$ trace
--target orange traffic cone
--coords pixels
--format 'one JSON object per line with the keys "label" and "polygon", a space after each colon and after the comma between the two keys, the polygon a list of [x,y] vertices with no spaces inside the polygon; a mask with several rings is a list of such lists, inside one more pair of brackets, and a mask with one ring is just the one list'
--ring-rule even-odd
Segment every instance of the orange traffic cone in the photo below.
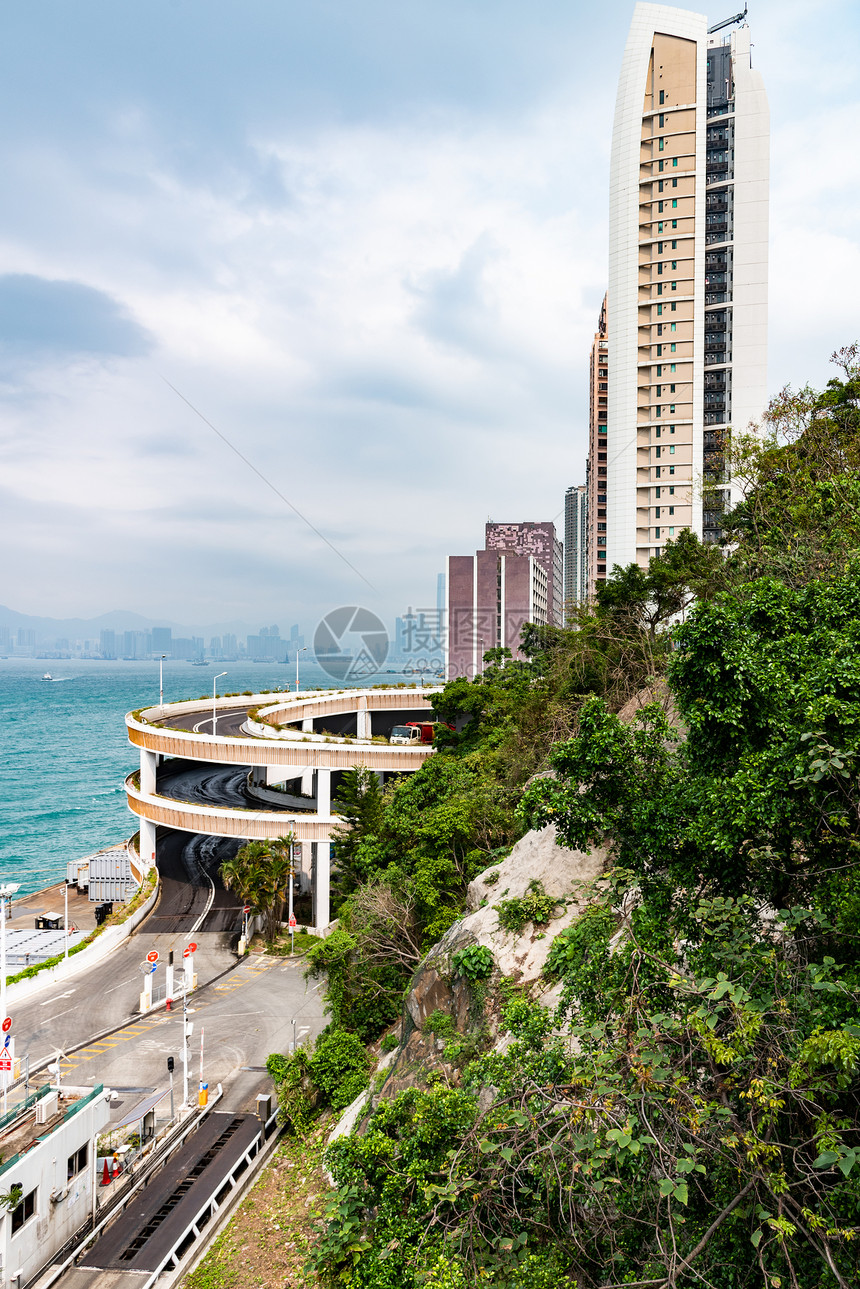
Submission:
{"label": "orange traffic cone", "polygon": [[104,1158],[104,1164],[102,1182],[101,1181],[102,1186],[108,1186],[111,1181],[107,1158]]}
{"label": "orange traffic cone", "polygon": [[113,1163],[112,1172],[113,1178],[119,1177],[120,1172],[120,1166],[119,1161],[117,1156],[115,1155],[113,1159]]}

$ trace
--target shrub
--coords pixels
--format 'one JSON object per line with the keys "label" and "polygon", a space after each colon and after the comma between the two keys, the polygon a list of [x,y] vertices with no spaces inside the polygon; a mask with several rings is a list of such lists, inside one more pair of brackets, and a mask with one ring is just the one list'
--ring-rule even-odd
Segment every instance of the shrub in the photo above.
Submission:
{"label": "shrub", "polygon": [[495,963],[492,951],[486,946],[478,944],[473,944],[464,949],[457,951],[453,956],[451,961],[452,969],[455,975],[463,976],[473,982],[487,979],[492,973]]}
{"label": "shrub", "polygon": [[391,1032],[383,1036],[380,1045],[381,1053],[386,1054],[394,1050],[399,1046],[399,1040],[397,1033]]}
{"label": "shrub", "polygon": [[363,1089],[367,1087],[370,1061],[363,1045],[357,1035],[343,1030],[330,1028],[318,1038],[310,1063],[310,1072],[314,1083],[333,1110],[341,1110],[350,1104]]}
{"label": "shrub", "polygon": [[439,1008],[428,1015],[423,1024],[422,1029],[423,1033],[429,1033],[439,1038],[448,1038],[453,1036],[456,1028],[452,1017]]}
{"label": "shrub", "polygon": [[527,924],[532,923],[536,926],[545,926],[556,915],[555,910],[562,902],[548,895],[539,881],[532,880],[529,884],[526,894],[522,897],[501,901],[497,906],[499,925],[504,929],[518,934]]}

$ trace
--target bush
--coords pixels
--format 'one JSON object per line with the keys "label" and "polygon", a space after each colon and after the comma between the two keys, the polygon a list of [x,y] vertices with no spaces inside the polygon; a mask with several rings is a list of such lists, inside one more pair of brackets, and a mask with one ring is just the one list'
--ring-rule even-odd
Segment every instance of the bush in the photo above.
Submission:
{"label": "bush", "polygon": [[457,951],[453,956],[451,961],[452,969],[455,975],[463,976],[473,982],[487,979],[492,973],[495,963],[493,953],[488,947],[478,944],[474,944],[464,949]]}
{"label": "bush", "polygon": [[555,910],[563,902],[547,895],[541,883],[534,880],[529,885],[527,892],[523,897],[502,901],[496,906],[500,926],[504,929],[518,934],[529,922],[537,926],[545,926],[556,915]]}
{"label": "bush", "polygon": [[367,1087],[370,1061],[363,1045],[357,1035],[343,1030],[330,1028],[318,1037],[310,1063],[310,1073],[314,1083],[332,1109],[336,1111],[344,1109]]}
{"label": "bush", "polygon": [[380,1045],[381,1053],[386,1054],[396,1049],[399,1045],[399,1039],[397,1033],[391,1032],[383,1036]]}

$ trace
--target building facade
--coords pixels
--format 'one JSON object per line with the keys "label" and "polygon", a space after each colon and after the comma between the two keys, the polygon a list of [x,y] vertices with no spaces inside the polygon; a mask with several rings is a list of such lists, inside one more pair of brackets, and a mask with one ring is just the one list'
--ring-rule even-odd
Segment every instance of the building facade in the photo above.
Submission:
{"label": "building facade", "polygon": [[590,357],[589,382],[589,449],[587,467],[588,546],[587,555],[587,597],[592,598],[599,582],[604,581],[606,576],[608,439],[608,404],[609,346],[607,304],[608,297],[604,295]]}
{"label": "building facade", "polygon": [[589,598],[588,570],[589,564],[589,530],[588,485],[570,486],[565,493],[564,583],[564,606],[566,615],[570,608],[583,603]]}
{"label": "building facade", "polygon": [[719,540],[722,512],[734,499],[722,456],[727,428],[743,429],[763,411],[766,399],[769,112],[761,75],[751,68],[749,27],[744,25],[728,34],[708,27],[703,15],[662,5],[636,5],[618,86],[611,159],[609,292],[613,359],[608,378],[606,525],[606,567],[637,562],[642,566],[685,526],[707,541]]}
{"label": "building facade", "polygon": [[564,619],[564,570],[563,545],[557,538],[554,522],[520,522],[504,523],[488,521],[485,527],[485,548],[509,555],[523,556],[533,558],[546,574],[548,604],[546,622],[562,626]]}

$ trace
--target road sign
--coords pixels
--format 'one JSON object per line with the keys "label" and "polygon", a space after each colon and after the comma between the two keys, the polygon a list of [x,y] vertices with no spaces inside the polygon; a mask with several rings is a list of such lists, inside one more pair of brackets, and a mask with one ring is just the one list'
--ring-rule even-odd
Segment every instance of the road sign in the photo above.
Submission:
{"label": "road sign", "polygon": [[159,958],[159,954],[157,950],[151,950],[146,957],[148,962],[153,963],[157,963]]}
{"label": "road sign", "polygon": [[0,1072],[11,1072],[12,1068],[12,1055],[10,1051],[4,1048],[0,1054]]}
{"label": "road sign", "polygon": [[2,1021],[2,1029],[3,1033],[7,1033],[11,1030],[12,1024],[11,1018],[7,1017]]}
{"label": "road sign", "polygon": [[288,924],[291,929],[295,928],[297,924],[296,916],[292,913],[289,918],[289,922]]}
{"label": "road sign", "polygon": [[193,951],[191,946],[187,946],[183,952],[183,958],[187,959],[193,956]]}
{"label": "road sign", "polygon": [[251,908],[250,904],[245,904],[243,909],[243,913],[247,916],[250,912]]}
{"label": "road sign", "polygon": [[147,961],[140,964],[139,969],[144,976],[148,976],[154,973],[157,969],[156,964]]}
{"label": "road sign", "polygon": [[187,949],[188,952],[193,954],[197,950],[198,946],[196,942],[189,942]]}

